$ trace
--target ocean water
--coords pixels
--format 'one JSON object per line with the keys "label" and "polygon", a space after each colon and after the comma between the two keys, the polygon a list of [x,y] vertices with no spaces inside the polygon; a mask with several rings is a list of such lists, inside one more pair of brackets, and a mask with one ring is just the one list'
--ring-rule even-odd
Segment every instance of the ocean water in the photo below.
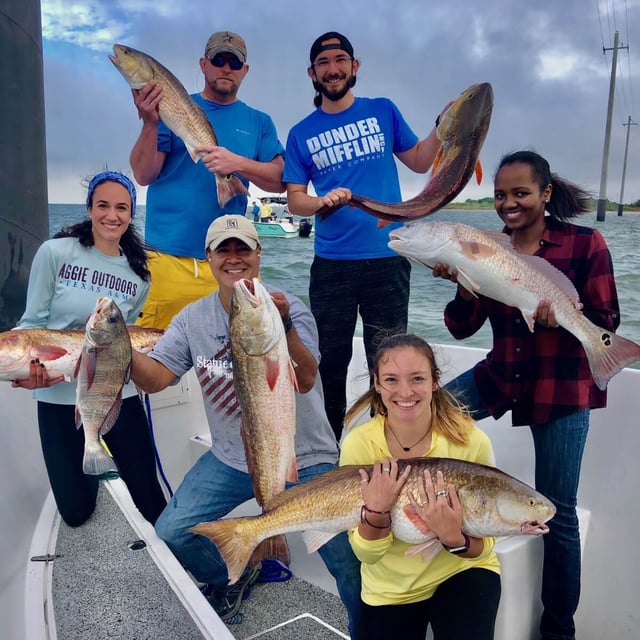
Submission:
{"label": "ocean water", "polygon": [[[611,251],[620,301],[622,321],[618,333],[640,344],[640,214],[625,213],[622,217],[608,211],[605,222],[596,222],[596,212],[579,217],[579,224],[598,228],[605,238]],[[454,286],[449,282],[432,276],[431,270],[414,263],[412,269],[409,314],[409,330],[437,343],[454,343],[443,322],[443,309],[454,294]],[[308,304],[308,275],[313,256],[313,238],[263,238],[262,276],[268,282],[298,296]],[[462,210],[444,209],[433,215],[432,220],[457,221],[478,228],[501,229],[501,222],[493,210]],[[51,235],[64,225],[82,220],[86,214],[85,205],[49,204],[49,226]],[[459,344],[488,349],[491,345],[491,332],[488,323],[477,333]],[[145,207],[139,206],[134,223],[142,234],[144,227]],[[339,296],[339,282],[335,293]]]}

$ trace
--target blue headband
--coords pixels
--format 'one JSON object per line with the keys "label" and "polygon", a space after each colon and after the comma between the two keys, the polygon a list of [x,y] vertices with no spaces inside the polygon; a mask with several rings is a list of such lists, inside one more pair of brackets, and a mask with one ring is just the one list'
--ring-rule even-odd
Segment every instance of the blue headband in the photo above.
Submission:
{"label": "blue headband", "polygon": [[88,210],[90,208],[93,195],[96,187],[100,184],[106,181],[113,181],[121,184],[126,188],[131,198],[132,203],[131,210],[131,217],[135,217],[136,199],[136,190],[134,185],[130,179],[121,173],[110,171],[103,171],[92,178],[88,186],[86,205]]}

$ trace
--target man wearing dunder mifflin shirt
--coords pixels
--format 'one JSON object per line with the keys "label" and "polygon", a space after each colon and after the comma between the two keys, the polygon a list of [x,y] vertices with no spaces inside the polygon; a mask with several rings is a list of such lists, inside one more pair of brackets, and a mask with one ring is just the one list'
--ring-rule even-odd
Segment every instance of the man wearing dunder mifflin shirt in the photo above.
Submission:
{"label": "man wearing dunder mifflin shirt", "polygon": [[[345,35],[330,31],[317,38],[311,48],[308,72],[316,92],[314,103],[317,109],[291,129],[287,140],[283,180],[287,184],[288,210],[297,215],[312,216],[323,206],[345,205],[324,220],[316,216],[315,235],[315,256],[312,264],[309,293],[311,310],[319,327],[320,371],[324,389],[325,408],[337,440],[341,437],[346,404],[346,376],[352,353],[352,340],[359,312],[363,322],[364,342],[368,363],[371,368],[378,337],[407,331],[410,273],[410,263],[388,248],[389,232],[399,224],[377,229],[378,219],[348,204],[352,193],[387,202],[400,202],[402,198],[394,155],[415,172],[427,173],[440,146],[434,129],[421,141],[410,128],[395,105],[387,98],[356,98],[352,91],[360,67],[351,44]],[[307,193],[308,183],[313,185],[317,198]]]}

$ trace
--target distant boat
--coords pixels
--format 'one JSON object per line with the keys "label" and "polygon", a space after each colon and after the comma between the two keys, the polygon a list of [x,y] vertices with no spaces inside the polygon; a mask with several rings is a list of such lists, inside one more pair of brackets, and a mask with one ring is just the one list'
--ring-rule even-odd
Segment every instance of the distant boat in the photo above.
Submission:
{"label": "distant boat", "polygon": [[299,232],[297,223],[293,222],[293,223],[288,219],[283,219],[279,218],[274,220],[270,219],[268,221],[258,222],[254,221],[253,223],[260,237],[279,237],[283,238],[298,237]]}

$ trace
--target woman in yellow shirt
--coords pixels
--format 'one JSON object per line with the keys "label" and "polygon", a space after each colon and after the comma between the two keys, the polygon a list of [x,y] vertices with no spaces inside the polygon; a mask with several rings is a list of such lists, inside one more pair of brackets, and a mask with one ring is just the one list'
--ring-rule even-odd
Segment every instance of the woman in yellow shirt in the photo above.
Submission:
{"label": "woman in yellow shirt", "polygon": [[462,509],[453,485],[446,486],[439,471],[434,484],[426,474],[419,510],[420,515],[445,547],[431,560],[426,563],[420,555],[405,556],[411,545],[394,537],[391,531],[390,512],[409,474],[399,474],[396,460],[424,456],[446,457],[493,465],[494,457],[490,440],[439,383],[440,374],[431,348],[420,336],[399,334],[384,339],[378,348],[374,362],[374,385],[352,406],[345,419],[347,425],[369,405],[373,411],[373,419],[349,431],[341,446],[340,464],[375,465],[369,481],[363,474],[362,489],[364,506],[362,522],[348,535],[356,556],[361,560],[363,624],[357,640],[388,640],[401,632],[403,640],[424,640],[429,624],[436,640],[492,640],[501,590],[498,559],[493,550],[495,538],[474,538],[462,533]]}

